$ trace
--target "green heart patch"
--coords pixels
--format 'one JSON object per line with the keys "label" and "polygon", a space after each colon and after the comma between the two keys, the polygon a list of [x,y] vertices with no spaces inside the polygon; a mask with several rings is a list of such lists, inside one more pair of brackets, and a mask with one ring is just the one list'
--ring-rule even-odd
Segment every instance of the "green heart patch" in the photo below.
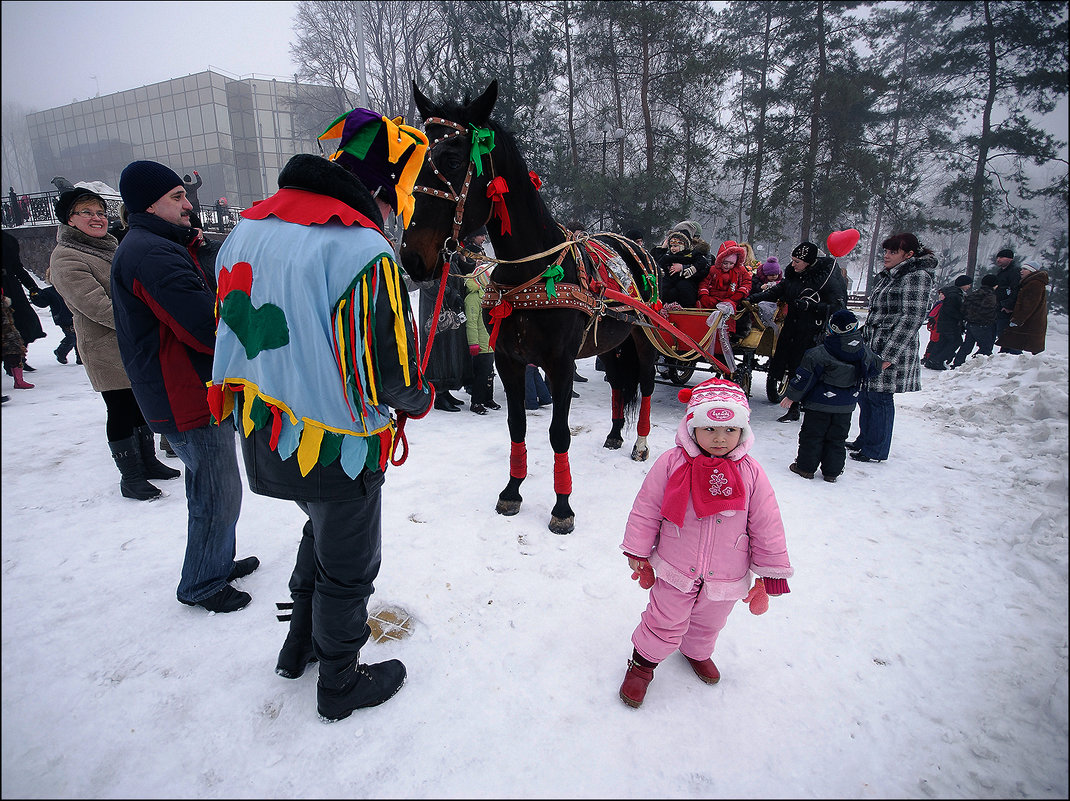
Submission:
{"label": "green heart patch", "polygon": [[239,289],[229,291],[223,300],[220,310],[220,316],[233,331],[244,348],[248,359],[252,360],[262,351],[283,347],[289,343],[289,332],[285,315],[281,308],[267,302],[259,307],[254,307],[249,295]]}

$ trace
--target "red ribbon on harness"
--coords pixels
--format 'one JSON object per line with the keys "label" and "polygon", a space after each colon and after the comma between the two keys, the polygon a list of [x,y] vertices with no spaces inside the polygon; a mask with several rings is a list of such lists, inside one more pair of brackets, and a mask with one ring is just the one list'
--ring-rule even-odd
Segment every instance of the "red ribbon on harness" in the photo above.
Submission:
{"label": "red ribbon on harness", "polygon": [[500,220],[502,235],[511,234],[511,225],[508,211],[503,196],[510,191],[504,176],[498,176],[488,183],[486,194],[493,204],[493,216]]}
{"label": "red ribbon on harness", "polygon": [[533,186],[537,190],[541,189],[542,182],[539,176],[533,171],[529,171],[529,177]]}
{"label": "red ribbon on harness", "polygon": [[508,301],[502,300],[498,305],[490,309],[489,315],[493,321],[488,343],[491,350],[494,350],[501,322],[506,317],[512,312],[512,306]]}

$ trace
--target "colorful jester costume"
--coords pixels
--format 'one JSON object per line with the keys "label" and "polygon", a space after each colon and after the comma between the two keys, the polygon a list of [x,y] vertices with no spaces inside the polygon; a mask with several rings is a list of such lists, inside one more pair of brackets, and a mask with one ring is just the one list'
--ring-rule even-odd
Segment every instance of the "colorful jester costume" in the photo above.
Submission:
{"label": "colorful jester costume", "polygon": [[390,453],[394,429],[389,406],[420,415],[431,401],[419,369],[408,296],[390,244],[381,231],[380,213],[369,192],[373,192],[406,215],[411,212],[411,190],[428,142],[421,132],[361,109],[339,118],[322,138],[342,133],[343,145],[331,160],[309,155],[295,156],[279,175],[280,191],[242,213],[243,220],[228,237],[219,253],[218,328],[209,403],[217,421],[233,414],[243,436],[270,426],[269,448],[285,461],[295,454],[302,477],[316,466],[338,462],[351,480],[365,468],[384,470]]}

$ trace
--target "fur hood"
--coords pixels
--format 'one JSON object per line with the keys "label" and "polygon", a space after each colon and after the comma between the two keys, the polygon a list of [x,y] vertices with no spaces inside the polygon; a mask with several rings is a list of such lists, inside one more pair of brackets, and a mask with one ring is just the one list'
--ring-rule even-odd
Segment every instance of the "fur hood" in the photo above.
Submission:
{"label": "fur hood", "polygon": [[349,206],[367,217],[382,229],[384,224],[380,209],[368,190],[358,178],[339,165],[322,157],[309,154],[297,154],[288,161],[278,176],[279,188],[297,188],[333,198]]}

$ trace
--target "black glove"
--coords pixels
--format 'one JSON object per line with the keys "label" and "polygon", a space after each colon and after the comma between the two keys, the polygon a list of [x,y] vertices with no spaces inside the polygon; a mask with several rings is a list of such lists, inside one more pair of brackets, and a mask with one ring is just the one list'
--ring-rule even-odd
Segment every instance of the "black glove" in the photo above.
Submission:
{"label": "black glove", "polygon": [[807,311],[812,305],[812,301],[804,296],[798,298],[792,302],[792,306],[799,311]]}

